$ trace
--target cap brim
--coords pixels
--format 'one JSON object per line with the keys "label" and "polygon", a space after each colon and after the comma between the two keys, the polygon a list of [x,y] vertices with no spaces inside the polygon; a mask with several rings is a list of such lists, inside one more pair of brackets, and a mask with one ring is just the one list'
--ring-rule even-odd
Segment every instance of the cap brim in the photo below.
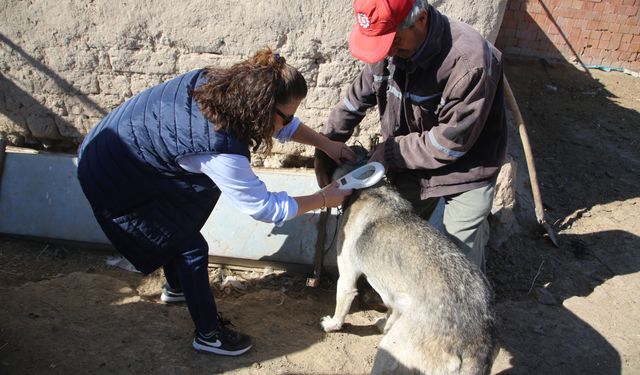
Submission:
{"label": "cap brim", "polygon": [[391,47],[395,36],[395,31],[390,33],[378,36],[368,36],[361,33],[358,25],[354,25],[349,38],[349,48],[352,55],[360,60],[369,63],[374,63],[380,61],[385,58]]}

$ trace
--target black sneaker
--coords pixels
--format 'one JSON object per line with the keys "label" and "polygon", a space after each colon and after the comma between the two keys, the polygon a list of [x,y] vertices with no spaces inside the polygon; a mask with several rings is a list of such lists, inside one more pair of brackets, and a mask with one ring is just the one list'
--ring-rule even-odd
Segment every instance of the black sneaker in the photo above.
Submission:
{"label": "black sneaker", "polygon": [[208,336],[198,332],[195,333],[193,344],[194,349],[208,352],[220,355],[231,356],[238,356],[248,351],[252,346],[252,341],[251,337],[245,334],[231,330],[224,325],[229,323],[221,321],[221,325],[219,330],[215,331]]}
{"label": "black sneaker", "polygon": [[167,284],[166,283],[163,287],[161,296],[161,300],[166,303],[176,303],[183,302],[186,300],[184,294],[182,290],[169,288]]}

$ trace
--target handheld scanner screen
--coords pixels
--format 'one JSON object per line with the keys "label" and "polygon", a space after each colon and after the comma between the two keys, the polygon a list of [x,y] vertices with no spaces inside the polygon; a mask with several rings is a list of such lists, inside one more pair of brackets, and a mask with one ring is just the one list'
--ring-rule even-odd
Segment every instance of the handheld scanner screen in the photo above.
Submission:
{"label": "handheld scanner screen", "polygon": [[339,188],[344,190],[353,189],[363,189],[374,185],[382,179],[384,175],[384,166],[378,162],[372,162],[358,168],[342,177],[338,180]]}

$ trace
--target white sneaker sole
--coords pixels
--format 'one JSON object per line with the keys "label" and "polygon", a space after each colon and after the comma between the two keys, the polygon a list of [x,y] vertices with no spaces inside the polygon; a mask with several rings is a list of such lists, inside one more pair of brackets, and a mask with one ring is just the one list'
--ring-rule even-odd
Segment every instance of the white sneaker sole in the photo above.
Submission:
{"label": "white sneaker sole", "polygon": [[174,297],[166,295],[163,292],[161,295],[161,300],[166,303],[172,303],[185,302],[186,300],[187,299],[183,296],[179,297]]}
{"label": "white sneaker sole", "polygon": [[238,356],[243,354],[252,348],[252,345],[249,345],[248,347],[234,351],[230,351],[205,345],[198,343],[194,338],[193,344],[193,348],[199,351],[202,351],[212,353],[219,355],[228,356]]}

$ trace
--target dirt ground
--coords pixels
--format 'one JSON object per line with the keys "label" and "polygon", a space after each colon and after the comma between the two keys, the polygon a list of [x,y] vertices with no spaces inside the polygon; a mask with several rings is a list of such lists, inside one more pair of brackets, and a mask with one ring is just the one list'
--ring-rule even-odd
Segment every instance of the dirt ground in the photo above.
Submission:
{"label": "dirt ground", "polygon": [[[543,201],[560,240],[560,248],[554,247],[538,225],[522,225],[526,229],[489,249],[488,275],[495,290],[500,350],[492,374],[640,374],[640,360],[640,136],[640,79],[621,73],[592,71],[588,75],[571,66],[550,65],[538,60],[521,61],[509,59],[506,72],[524,116],[536,161]],[[326,277],[318,289],[304,287],[305,275],[280,273],[265,269],[247,271],[211,269],[211,280],[221,312],[241,330],[255,337],[255,347],[243,357],[225,358],[197,353],[190,347],[193,327],[185,306],[166,306],[158,300],[163,277],[159,272],[148,277],[106,265],[106,258],[118,255],[111,251],[0,236],[0,374],[173,374],[182,373],[205,374],[356,374],[369,372],[381,336],[372,325],[375,318],[383,314],[362,301],[355,303],[343,332],[326,334],[319,327],[319,318],[333,312],[335,283]],[[240,279],[242,290],[221,283],[229,274]]]}

